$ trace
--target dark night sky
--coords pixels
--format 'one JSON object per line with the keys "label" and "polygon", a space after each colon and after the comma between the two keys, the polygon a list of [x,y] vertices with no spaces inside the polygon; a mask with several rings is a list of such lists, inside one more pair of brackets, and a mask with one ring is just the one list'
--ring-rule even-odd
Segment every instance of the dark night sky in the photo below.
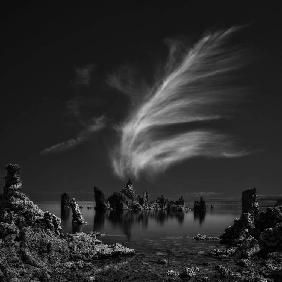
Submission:
{"label": "dark night sky", "polygon": [[[246,157],[231,159],[209,159],[201,158],[191,159],[170,168],[153,179],[142,177],[136,182],[136,190],[141,191],[146,189],[153,193],[163,193],[169,196],[184,194],[187,200],[191,193],[200,191],[221,193],[228,196],[238,196],[245,187],[256,186],[259,194],[274,194],[281,193],[282,176],[282,147],[282,112],[281,83],[282,67],[281,10],[276,7],[240,6],[234,1],[222,6],[191,5],[189,1],[153,4],[139,4],[133,1],[120,5],[105,1],[103,6],[88,6],[84,4],[76,6],[51,4],[41,5],[36,1],[26,1],[16,7],[1,7],[1,66],[0,87],[1,99],[0,122],[0,163],[2,167],[9,162],[18,162],[22,167],[24,189],[35,197],[47,199],[65,191],[75,194],[82,193],[85,199],[91,191],[92,185],[96,185],[108,193],[115,190],[119,190],[122,183],[113,173],[108,153],[117,137],[110,125],[95,133],[85,142],[69,151],[47,155],[40,155],[41,150],[74,137],[81,131],[81,125],[70,112],[67,105],[78,98],[80,102],[83,120],[104,115],[110,120],[111,124],[122,120],[128,110],[129,104],[127,97],[110,88],[106,82],[107,76],[121,65],[132,64],[148,79],[152,79],[155,67],[166,58],[165,38],[184,37],[194,43],[205,30],[227,27],[240,24],[250,24],[235,38],[238,42],[249,49],[248,62],[242,73],[243,83],[249,87],[247,99],[240,104],[236,118],[226,125],[228,131],[237,136],[242,144],[254,152]],[[76,85],[76,70],[90,65],[94,65],[89,86]]]}

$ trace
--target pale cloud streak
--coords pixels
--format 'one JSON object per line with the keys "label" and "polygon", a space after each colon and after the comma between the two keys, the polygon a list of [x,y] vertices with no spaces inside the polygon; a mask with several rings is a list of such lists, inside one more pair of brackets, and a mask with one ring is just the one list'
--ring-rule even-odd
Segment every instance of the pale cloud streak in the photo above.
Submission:
{"label": "pale cloud streak", "polygon": [[67,151],[72,149],[84,142],[85,142],[90,138],[92,134],[104,128],[106,124],[104,115],[100,117],[96,118],[85,128],[81,131],[79,133],[76,137],[67,140],[51,146],[45,149],[40,152],[41,155],[45,155],[59,153]]}
{"label": "pale cloud streak", "polygon": [[[210,129],[189,129],[185,128],[174,134],[167,133],[166,127],[186,125],[222,119],[227,117],[227,113],[241,98],[242,90],[231,84],[229,78],[232,78],[232,72],[241,68],[242,62],[241,58],[242,50],[226,47],[227,41],[237,28],[230,29],[206,35],[192,48],[185,53],[180,61],[170,57],[165,67],[167,72],[150,90],[141,102],[130,112],[129,116],[120,128],[120,142],[115,149],[112,156],[113,167],[116,174],[121,177],[132,175],[137,177],[143,170],[151,174],[160,172],[172,165],[187,159],[200,156],[230,158],[241,157],[249,153],[245,150],[238,149],[234,141],[228,136]],[[113,80],[118,89],[123,90],[117,77]],[[177,50],[173,49],[169,54],[175,56]],[[175,65],[176,60],[179,63]],[[128,87],[125,92],[129,91]]]}

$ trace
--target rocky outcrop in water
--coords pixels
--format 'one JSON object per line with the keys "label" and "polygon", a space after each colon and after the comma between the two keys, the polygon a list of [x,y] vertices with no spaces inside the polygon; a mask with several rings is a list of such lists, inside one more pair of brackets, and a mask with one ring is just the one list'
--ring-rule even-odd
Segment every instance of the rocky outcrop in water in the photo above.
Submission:
{"label": "rocky outcrop in water", "polygon": [[228,227],[221,236],[221,242],[230,245],[244,245],[245,242],[255,242],[257,251],[267,252],[275,250],[281,250],[282,242],[282,206],[270,207],[263,211],[259,212],[258,203],[256,199],[256,190],[254,189],[247,190],[242,193],[242,213],[240,218],[234,220],[234,224]]}
{"label": "rocky outcrop in water", "polygon": [[72,221],[75,225],[76,224],[80,225],[86,223],[84,220],[83,216],[81,212],[78,204],[75,199],[76,198],[72,198],[70,201],[69,205],[70,205],[72,212]]}
{"label": "rocky outcrop in water", "polygon": [[136,195],[134,190],[133,188],[133,184],[130,179],[129,179],[125,186],[122,188],[120,192],[129,200],[134,201],[136,199]]}
{"label": "rocky outcrop in water", "polygon": [[94,187],[94,194],[95,202],[96,204],[95,209],[101,211],[99,212],[107,210],[109,207],[108,203],[106,202],[104,194],[98,187]]}
{"label": "rocky outcrop in water", "polygon": [[247,213],[248,213],[255,217],[256,218],[258,214],[259,210],[258,208],[259,206],[256,197],[256,188],[252,188],[254,189],[249,189],[242,192],[242,214]]}
{"label": "rocky outcrop in water", "polygon": [[[220,237],[222,243],[227,244],[230,248],[221,250],[215,251],[214,255],[221,257],[233,257],[239,259],[248,259],[248,266],[254,273],[263,273],[263,275],[275,279],[269,281],[282,281],[282,266],[277,265],[277,261],[282,261],[282,206],[270,207],[263,211],[259,211],[258,204],[256,198],[256,190],[254,189],[243,191],[242,196],[242,213],[240,218],[235,220],[233,225],[228,227]],[[258,262],[260,261],[261,265]]]}
{"label": "rocky outcrop in water", "polygon": [[61,196],[61,209],[69,208],[70,201],[70,197],[67,193],[63,193]]}
{"label": "rocky outcrop in water", "polygon": [[203,198],[204,197],[200,197],[200,200],[199,201],[195,201],[194,204],[194,212],[198,213],[202,213],[206,212],[206,204]]}
{"label": "rocky outcrop in water", "polygon": [[4,191],[0,196],[0,281],[89,281],[89,277],[93,277],[102,270],[97,264],[97,259],[102,258],[120,255],[132,255],[134,251],[119,244],[109,245],[102,244],[96,237],[95,233],[89,234],[80,233],[74,234],[63,234],[62,232],[60,219],[48,211],[44,212],[27,197],[21,190],[22,185],[19,174],[19,165],[8,165]]}

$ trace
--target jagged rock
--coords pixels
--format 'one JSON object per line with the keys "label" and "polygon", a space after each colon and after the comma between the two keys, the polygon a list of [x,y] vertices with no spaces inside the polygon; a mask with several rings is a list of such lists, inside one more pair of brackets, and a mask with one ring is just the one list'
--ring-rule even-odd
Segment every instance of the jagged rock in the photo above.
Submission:
{"label": "jagged rock", "polygon": [[278,223],[273,227],[265,229],[260,235],[260,241],[265,251],[282,251],[282,222],[281,222],[279,223]]}
{"label": "jagged rock", "polygon": [[177,276],[178,278],[180,273],[178,271],[172,270],[168,270],[167,272],[167,276],[171,277],[173,279],[177,278]]}
{"label": "jagged rock", "polygon": [[78,224],[80,225],[85,223],[85,221],[84,220],[81,212],[79,206],[76,201],[75,198],[72,198],[69,205],[70,205],[70,206],[72,210],[72,221],[74,224]]}
{"label": "jagged rock", "polygon": [[[61,230],[60,219],[48,211],[44,212],[36,205],[23,193],[14,187],[16,181],[11,181],[9,176],[5,186],[5,195],[0,195],[0,281],[84,281],[86,276],[75,276],[80,267],[92,270],[92,276],[97,268],[95,260],[102,257],[109,257],[119,255],[130,255],[134,254],[134,250],[124,247],[120,244],[106,245],[96,238],[96,234],[62,234]],[[66,265],[73,265],[71,269]],[[10,176],[10,171],[6,174]]]}
{"label": "jagged rock", "polygon": [[232,245],[242,241],[246,238],[251,234],[255,227],[254,222],[254,220],[253,216],[249,213],[243,213],[239,219],[235,219],[233,225],[228,227],[225,231],[220,237],[222,243]]}
{"label": "jagged rock", "polygon": [[258,203],[256,199],[256,188],[252,188],[254,189],[249,189],[242,192],[242,213],[249,213],[255,217],[255,219],[258,213]]}
{"label": "jagged rock", "polygon": [[264,229],[274,227],[277,223],[282,222],[282,206],[279,207],[267,208],[266,211],[260,212],[256,220],[255,225],[259,233],[263,231]]}
{"label": "jagged rock", "polygon": [[134,190],[133,188],[133,184],[130,179],[129,179],[125,186],[125,187],[122,188],[120,192],[124,195],[130,200],[132,200],[132,201],[136,199],[136,195]]}
{"label": "jagged rock", "polygon": [[7,171],[7,176],[6,174],[5,178],[4,195],[11,191],[16,191],[21,189],[22,185],[22,183],[20,177],[20,166],[17,164],[12,164],[10,163],[5,167]]}
{"label": "jagged rock", "polygon": [[109,208],[108,207],[108,206],[105,200],[105,197],[103,193],[99,188],[95,187],[94,188],[94,194],[96,206],[95,207],[96,210],[103,211]]}
{"label": "jagged rock", "polygon": [[242,239],[238,245],[237,246],[235,253],[236,256],[241,258],[244,257],[248,258],[258,253],[261,249],[257,239],[251,236],[247,236],[249,237]]}
{"label": "jagged rock", "polygon": [[185,269],[179,274],[180,278],[184,279],[188,279],[186,278],[190,279],[194,277],[198,274],[199,270],[199,268],[197,267],[185,267]]}
{"label": "jagged rock", "polygon": [[225,231],[220,237],[222,243],[231,245],[241,242],[245,239],[250,235],[255,235],[256,231],[255,226],[255,221],[258,216],[258,203],[256,199],[256,190],[254,187],[253,189],[249,189],[242,192],[242,213],[240,218],[234,220],[234,224],[228,227]]}

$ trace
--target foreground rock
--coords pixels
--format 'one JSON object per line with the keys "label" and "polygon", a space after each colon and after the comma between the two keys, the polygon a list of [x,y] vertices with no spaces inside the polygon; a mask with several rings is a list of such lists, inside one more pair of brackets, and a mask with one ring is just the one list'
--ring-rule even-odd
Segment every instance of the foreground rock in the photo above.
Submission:
{"label": "foreground rock", "polygon": [[263,211],[259,212],[258,205],[256,198],[256,190],[254,189],[243,191],[242,196],[242,213],[240,218],[235,220],[233,225],[228,227],[221,236],[221,242],[228,245],[247,248],[249,245],[255,248],[257,250],[253,254],[257,252],[266,253],[273,251],[282,251],[282,206],[270,207]]}
{"label": "foreground rock", "polygon": [[270,207],[265,210],[260,212],[256,198],[256,190],[254,189],[243,191],[242,196],[242,213],[240,218],[235,220],[233,225],[228,227],[220,237],[222,243],[226,244],[228,248],[222,248],[211,251],[211,254],[216,257],[223,258],[233,258],[239,260],[238,263],[247,267],[255,273],[257,278],[262,273],[264,278],[268,278],[271,280],[260,280],[263,281],[282,281],[282,206]]}
{"label": "foreground rock", "polygon": [[0,281],[86,281],[92,275],[93,275],[101,270],[97,265],[97,260],[103,258],[124,255],[130,255],[134,254],[134,250],[125,247],[119,244],[107,245],[102,243],[96,238],[96,234],[86,234],[82,233],[72,234],[63,234],[61,230],[61,224],[60,219],[48,211],[44,212],[27,197],[21,190],[22,185],[19,173],[20,169],[18,165],[7,165],[7,174],[5,183],[4,192],[0,197]]}

